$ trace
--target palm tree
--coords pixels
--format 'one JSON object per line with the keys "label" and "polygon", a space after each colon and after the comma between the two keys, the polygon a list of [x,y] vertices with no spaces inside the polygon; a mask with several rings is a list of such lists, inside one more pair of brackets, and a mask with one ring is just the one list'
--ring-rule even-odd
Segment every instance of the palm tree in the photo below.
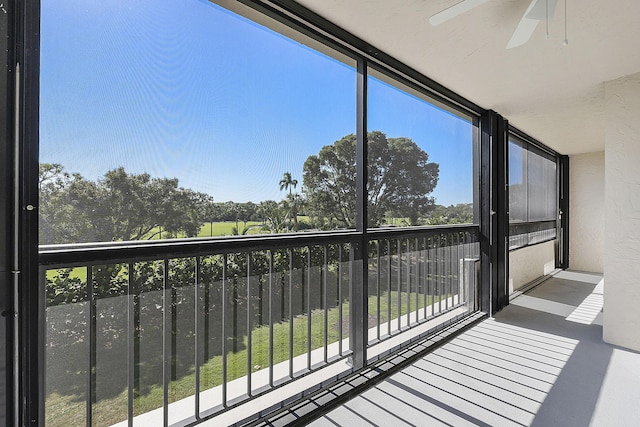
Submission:
{"label": "palm tree", "polygon": [[292,176],[290,172],[285,172],[282,179],[281,179],[279,183],[281,192],[283,190],[289,190],[289,195],[293,194],[292,193],[292,188],[294,188],[297,186],[298,182],[296,179],[292,179]]}
{"label": "palm tree", "polygon": [[291,217],[294,222],[296,230],[298,225],[297,216],[297,206],[296,199],[292,193],[292,188],[296,187],[298,183],[297,179],[292,179],[292,176],[290,172],[285,172],[282,179],[279,181],[280,187],[280,191],[289,189],[289,193],[287,198],[289,202],[285,201],[285,207],[289,208]]}

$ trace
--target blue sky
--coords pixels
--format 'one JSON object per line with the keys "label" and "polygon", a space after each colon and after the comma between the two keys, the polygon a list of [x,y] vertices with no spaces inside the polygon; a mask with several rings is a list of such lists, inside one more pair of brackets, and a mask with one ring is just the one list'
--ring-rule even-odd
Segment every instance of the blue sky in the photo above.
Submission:
{"label": "blue sky", "polygon": [[[182,2],[148,0],[101,2],[81,0],[42,1],[41,76],[41,162],[60,163],[68,170],[95,180],[118,165],[133,173],[147,172],[156,177],[178,177],[181,186],[211,194],[216,201],[255,201],[283,198],[277,183],[287,170],[302,184],[302,166],[307,157],[355,130],[355,63],[344,64],[202,0],[186,0]],[[372,78],[369,84],[369,130],[381,130],[391,137],[409,136],[429,154],[430,160],[440,164],[440,181],[433,194],[440,205],[472,201],[472,175],[471,124]]]}

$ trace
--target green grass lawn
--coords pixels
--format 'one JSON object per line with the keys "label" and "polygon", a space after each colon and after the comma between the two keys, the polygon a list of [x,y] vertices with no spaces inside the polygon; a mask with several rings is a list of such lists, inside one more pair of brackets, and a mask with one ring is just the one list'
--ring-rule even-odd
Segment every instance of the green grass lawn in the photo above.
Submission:
{"label": "green grass lawn", "polygon": [[[51,426],[84,425],[86,408],[84,396],[70,395],[61,395],[53,392],[46,397],[46,425]],[[127,392],[125,388],[119,395],[109,399],[98,400],[94,405],[94,425],[110,425],[126,419]],[[261,326],[252,330],[252,365],[259,369],[269,367],[269,327]],[[239,351],[227,354],[227,381],[243,377],[247,374],[248,339],[244,336]],[[222,356],[215,356],[204,363],[200,370],[201,390],[219,386],[222,379]],[[274,341],[274,364],[289,360],[289,321],[273,325]],[[150,387],[146,394],[135,397],[134,408],[136,416],[162,406],[163,398],[162,384],[157,384]],[[193,366],[190,373],[169,384],[169,401],[172,402],[193,395],[195,391],[195,370]],[[299,315],[293,320],[294,356],[305,354],[307,350],[307,335],[308,319],[306,315]],[[324,310],[313,310],[311,316],[311,349],[323,348],[324,343]],[[339,324],[340,311],[338,306],[328,310],[327,325],[328,342],[333,343],[339,340],[341,328],[345,338],[348,334],[348,328]],[[407,313],[407,293],[401,293],[400,307],[397,306],[398,296],[394,290],[391,294],[391,320]],[[381,322],[388,321],[388,299],[385,293],[380,300]],[[377,299],[372,295],[369,299],[369,309],[370,319],[377,317]],[[424,297],[411,294],[411,310],[423,307]],[[348,319],[349,305],[345,302],[342,307],[344,319]],[[426,304],[431,304],[432,299],[429,295]]]}
{"label": "green grass lawn", "polygon": [[[236,226],[236,222],[230,221],[232,222],[222,222],[204,223],[201,228],[198,237],[226,236],[233,235],[233,230]],[[255,221],[250,221],[246,223],[246,228],[250,230],[246,234],[260,234],[261,232],[260,227],[263,223]],[[242,234],[245,229],[245,224],[242,222],[238,222],[239,233]]]}

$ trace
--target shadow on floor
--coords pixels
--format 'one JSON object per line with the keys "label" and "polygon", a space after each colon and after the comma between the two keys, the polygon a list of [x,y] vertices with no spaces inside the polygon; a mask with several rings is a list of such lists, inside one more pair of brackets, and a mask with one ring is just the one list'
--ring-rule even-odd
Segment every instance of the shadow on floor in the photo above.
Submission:
{"label": "shadow on floor", "polygon": [[594,319],[590,324],[583,316],[574,322],[572,314],[586,304],[596,315],[600,310],[591,298],[601,287],[601,276],[574,272],[562,272],[525,294],[531,299],[519,306],[517,300],[493,318],[482,322],[398,373],[315,421],[312,425],[367,426],[407,425],[420,426],[448,425],[537,426],[640,425],[640,390],[640,354],[614,347],[602,342],[602,328]]}

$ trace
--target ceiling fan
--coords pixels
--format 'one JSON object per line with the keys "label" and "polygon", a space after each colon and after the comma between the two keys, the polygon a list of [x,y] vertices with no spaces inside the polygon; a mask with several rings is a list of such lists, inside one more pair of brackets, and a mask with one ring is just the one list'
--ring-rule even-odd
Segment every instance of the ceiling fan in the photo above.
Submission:
{"label": "ceiling fan", "polygon": [[[537,26],[542,21],[547,22],[547,36],[548,34],[548,22],[553,16],[557,0],[532,0],[521,19],[505,49],[509,49],[523,45],[529,40]],[[475,8],[490,0],[462,0],[462,1],[435,14],[430,17],[429,22],[434,26],[439,25]],[[568,44],[566,36],[566,22],[565,24],[565,36],[564,45]],[[566,0],[565,1],[565,10],[566,8]]]}

